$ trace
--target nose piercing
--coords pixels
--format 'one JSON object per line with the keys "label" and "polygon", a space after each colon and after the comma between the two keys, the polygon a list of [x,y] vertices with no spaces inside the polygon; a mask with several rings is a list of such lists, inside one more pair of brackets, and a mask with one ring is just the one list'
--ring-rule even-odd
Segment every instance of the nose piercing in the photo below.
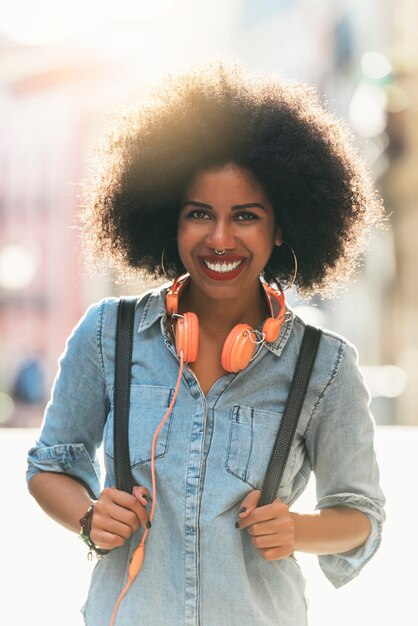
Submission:
{"label": "nose piercing", "polygon": [[214,249],[215,254],[220,256],[224,254],[225,253],[225,249],[221,250]]}

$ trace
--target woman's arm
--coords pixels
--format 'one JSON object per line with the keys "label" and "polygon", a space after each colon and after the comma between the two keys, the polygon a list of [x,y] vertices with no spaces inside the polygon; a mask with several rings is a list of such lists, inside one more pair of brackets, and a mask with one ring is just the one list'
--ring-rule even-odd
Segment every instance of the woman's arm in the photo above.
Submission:
{"label": "woman's arm", "polygon": [[362,512],[348,507],[332,507],[309,514],[290,513],[294,526],[294,550],[320,555],[339,554],[347,552],[364,544],[369,536],[371,526],[368,516]]}
{"label": "woman's arm", "polygon": [[364,544],[369,535],[371,527],[368,517],[360,511],[346,507],[335,507],[321,510],[313,514],[301,514],[290,512],[288,506],[278,498],[271,504],[256,509],[260,494],[260,490],[254,490],[248,494],[241,504],[237,528],[244,529],[250,534],[253,545],[259,549],[263,557],[268,560],[277,560],[287,557],[295,551],[307,552],[319,555],[338,554],[347,552]]}
{"label": "woman's arm", "polygon": [[89,507],[93,503],[86,488],[81,483],[67,475],[63,474],[48,472],[39,472],[32,477],[28,484],[29,491],[44,511],[53,519],[68,529],[74,532],[79,532],[80,528],[79,520],[86,512]]}
{"label": "woman's arm", "polygon": [[[142,525],[144,529],[149,526],[149,515],[146,507],[149,501],[149,490],[144,487],[135,487],[133,495],[124,492],[113,488],[107,488],[102,491],[94,507],[90,536],[93,542],[98,546],[105,549],[111,549],[123,545],[126,539]],[[71,531],[79,532],[80,528],[79,520],[93,503],[86,488],[76,480],[65,474],[46,472],[41,472],[32,477],[29,483],[29,490],[43,510],[56,521]]]}

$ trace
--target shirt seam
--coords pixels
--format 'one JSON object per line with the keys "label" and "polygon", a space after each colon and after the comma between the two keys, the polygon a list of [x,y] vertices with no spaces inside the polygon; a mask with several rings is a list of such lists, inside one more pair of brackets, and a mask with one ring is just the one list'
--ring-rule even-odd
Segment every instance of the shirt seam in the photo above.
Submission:
{"label": "shirt seam", "polygon": [[[152,299],[151,297],[151,293],[149,293],[146,301],[144,307],[139,325],[138,330],[141,331],[146,329],[148,325],[148,319],[147,321],[149,307],[150,307]],[[161,311],[159,311],[157,315],[153,318],[150,320],[151,324],[155,323],[160,316]],[[141,300],[145,298],[145,294],[141,299]]]}
{"label": "shirt seam", "polygon": [[103,378],[106,384],[105,374],[104,359],[102,345],[103,322],[105,303],[105,301],[103,301],[100,307],[97,325],[96,334],[96,342],[100,363],[101,365]]}
{"label": "shirt seam", "polygon": [[340,344],[335,362],[334,367],[329,378],[327,382],[319,393],[318,393],[316,401],[313,407],[310,415],[308,424],[305,430],[305,438],[308,437],[311,426],[315,415],[320,404],[331,388],[335,380],[340,369],[345,350],[346,342],[340,339],[333,337],[326,332],[322,331],[323,334],[333,338],[337,340]]}

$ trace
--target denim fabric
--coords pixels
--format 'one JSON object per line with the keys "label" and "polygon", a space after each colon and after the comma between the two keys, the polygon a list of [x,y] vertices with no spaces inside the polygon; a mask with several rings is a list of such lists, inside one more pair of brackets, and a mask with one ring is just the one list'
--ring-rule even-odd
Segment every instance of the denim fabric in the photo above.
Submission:
{"label": "denim fabric", "polygon": [[[244,371],[219,378],[205,398],[193,373],[186,366],[175,407],[158,440],[156,465],[158,497],[154,521],[146,543],[144,566],[122,602],[116,622],[120,626],[250,626],[258,625],[303,626],[306,622],[305,582],[294,556],[278,561],[265,561],[251,543],[248,533],[234,528],[239,505],[251,489],[261,487],[283,410],[304,330],[304,322],[292,313],[275,344],[266,345]],[[378,473],[373,446],[374,424],[369,412],[369,396],[357,366],[357,350],[340,336],[324,331],[306,400],[278,496],[290,505],[302,494],[312,470],[316,475],[317,508],[345,505],[367,513],[373,527],[365,545],[346,554],[318,557],[323,572],[337,588],[352,579],[375,552],[380,541],[384,499],[378,483]],[[113,373],[117,299],[107,299],[91,307],[70,336],[60,366],[39,439],[29,453],[28,480],[39,471],[63,472],[79,479],[97,497],[101,488],[96,452],[103,440],[107,486],[114,485],[113,444]],[[172,397],[180,365],[165,325],[164,288],[145,293],[136,306],[129,435],[131,463],[135,481],[151,490],[150,453],[152,436]],[[83,613],[88,626],[108,626],[116,599],[126,581],[127,562],[140,540],[141,529],[122,547],[113,550],[107,560],[97,561]]]}

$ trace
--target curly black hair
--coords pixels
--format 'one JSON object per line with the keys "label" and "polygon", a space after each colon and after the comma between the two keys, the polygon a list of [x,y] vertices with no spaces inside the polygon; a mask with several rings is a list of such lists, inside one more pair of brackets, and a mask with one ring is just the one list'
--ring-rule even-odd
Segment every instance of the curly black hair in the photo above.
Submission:
{"label": "curly black hair", "polygon": [[[126,113],[99,155],[99,175],[86,180],[82,217],[84,237],[90,246],[92,242],[98,258],[107,252],[123,269],[140,269],[157,278],[165,274],[171,279],[184,271],[175,242],[181,197],[189,182],[197,172],[233,163],[252,172],[258,180],[272,205],[284,239],[294,250],[298,261],[297,287],[302,296],[317,293],[328,295],[351,274],[357,263],[371,225],[382,223],[383,207],[353,146],[347,127],[327,111],[312,88],[304,84],[281,81],[271,77],[245,74],[240,68],[216,64],[164,80],[140,105]],[[275,247],[267,267],[269,276],[281,281],[289,281],[293,275],[294,261],[288,246]],[[164,248],[164,269],[160,262]]]}

